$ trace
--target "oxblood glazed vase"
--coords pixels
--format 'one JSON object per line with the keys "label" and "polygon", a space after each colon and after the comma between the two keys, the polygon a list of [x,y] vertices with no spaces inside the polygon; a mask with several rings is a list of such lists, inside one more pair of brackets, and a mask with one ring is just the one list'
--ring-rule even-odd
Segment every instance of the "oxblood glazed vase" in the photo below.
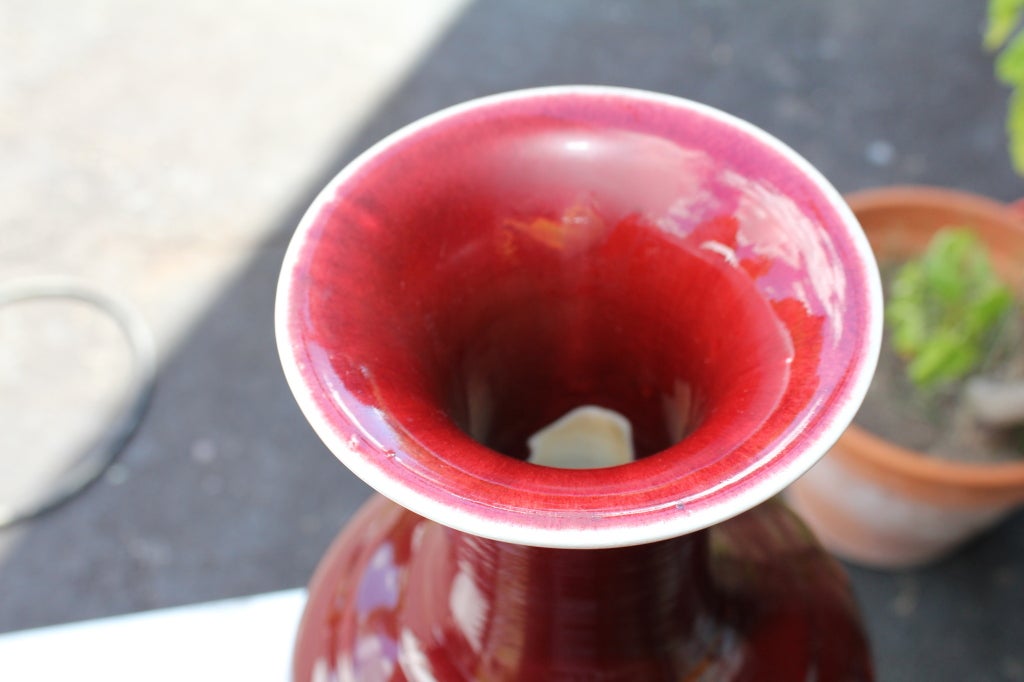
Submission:
{"label": "oxblood glazed vase", "polygon": [[[314,576],[295,651],[295,680],[774,680],[870,680],[869,650],[845,578],[797,520],[771,498],[808,469],[839,436],[858,408],[874,367],[881,327],[878,274],[862,231],[837,193],[810,165],[768,134],[721,112],[674,97],[614,88],[566,87],[517,92],[478,100],[430,116],[386,138],[342,171],[311,206],[289,247],[278,292],[277,333],[286,376],[308,420],[335,455],[379,492],[332,546]],[[637,459],[624,465],[576,471],[526,462],[528,436],[580,405],[602,405],[630,419]]]}

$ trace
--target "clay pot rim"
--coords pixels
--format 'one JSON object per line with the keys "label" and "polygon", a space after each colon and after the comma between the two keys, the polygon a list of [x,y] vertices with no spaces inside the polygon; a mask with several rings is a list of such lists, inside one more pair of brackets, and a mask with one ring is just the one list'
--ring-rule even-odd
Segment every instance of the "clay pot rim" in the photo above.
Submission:
{"label": "clay pot rim", "polygon": [[[859,426],[851,425],[839,440],[843,451],[853,453],[879,468],[890,470],[900,475],[941,485],[1007,491],[1024,487],[1024,462],[964,462],[937,458],[896,444],[878,436]],[[1024,488],[1019,495],[1024,500]]]}
{"label": "clay pot rim", "polygon": [[856,215],[858,211],[873,210],[895,206],[922,206],[936,208],[956,209],[961,212],[979,214],[993,221],[1024,229],[1024,219],[1009,205],[987,197],[958,189],[924,185],[894,185],[865,189],[844,194],[844,199]]}
{"label": "clay pot rim", "polygon": [[[908,478],[943,486],[995,491],[1006,493],[1019,489],[1017,497],[1024,500],[1024,461],[1012,462],[965,462],[942,459],[899,445],[852,423],[838,441],[842,447],[833,452],[858,456],[877,469],[890,471]],[[972,213],[1012,230],[1024,230],[1024,219],[1009,206],[988,198],[960,190],[929,186],[907,185],[863,190],[846,195],[846,200],[855,214],[892,207],[911,206],[949,209],[961,213]]]}

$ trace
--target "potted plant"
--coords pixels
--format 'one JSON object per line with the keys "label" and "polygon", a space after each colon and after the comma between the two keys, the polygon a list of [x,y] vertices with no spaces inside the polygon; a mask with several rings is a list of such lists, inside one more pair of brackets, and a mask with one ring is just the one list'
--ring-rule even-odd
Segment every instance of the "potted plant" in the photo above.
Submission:
{"label": "potted plant", "polygon": [[1024,415],[1024,334],[1019,301],[1024,287],[1024,218],[1012,208],[984,198],[953,190],[917,187],[892,187],[849,195],[848,202],[861,223],[883,271],[887,329],[877,374],[860,414],[829,454],[789,490],[790,500],[828,548],[844,558],[876,567],[910,566],[936,559],[1005,516],[1024,500],[1024,429],[1018,423]]}
{"label": "potted plant", "polygon": [[[988,377],[1002,352],[1004,376],[1024,375],[1020,306],[1012,301],[1024,288],[1024,221],[1020,209],[961,192],[934,188],[896,187],[858,193],[847,199],[862,224],[887,277],[887,330],[878,372],[860,415],[822,462],[789,490],[789,499],[831,550],[850,560],[878,567],[912,566],[936,559],[1001,519],[1024,499],[1024,433],[1013,425],[1024,413],[1024,383]],[[1024,3],[1019,0],[989,0],[984,47],[998,56],[994,67],[997,78],[1012,89],[1006,120],[1010,157],[1017,172],[1024,176],[1024,34],[1018,30],[1024,18]],[[944,301],[944,328],[930,327],[924,298],[929,287]],[[984,263],[986,252],[994,266],[995,279]],[[899,273],[889,263],[912,262]],[[966,232],[942,232],[958,227]]]}

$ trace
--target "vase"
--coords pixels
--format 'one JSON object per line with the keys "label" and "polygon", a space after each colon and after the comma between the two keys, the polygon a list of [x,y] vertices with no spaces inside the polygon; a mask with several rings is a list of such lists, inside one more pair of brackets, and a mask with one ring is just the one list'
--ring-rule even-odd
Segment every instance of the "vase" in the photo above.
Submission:
{"label": "vase", "polygon": [[[386,138],[349,165],[322,191],[301,222],[286,254],[277,299],[277,333],[284,371],[303,413],[333,454],[378,492],[331,546],[313,578],[295,649],[295,680],[869,680],[871,667],[866,639],[843,572],[774,496],[817,461],[848,424],[866,390],[876,359],[881,326],[878,272],[858,224],[834,189],[801,157],[768,134],[723,112],[670,96],[616,88],[573,86],[530,90],[482,98],[432,115]],[[628,426],[628,462],[575,468],[533,459],[532,438],[581,406],[613,412]]]}

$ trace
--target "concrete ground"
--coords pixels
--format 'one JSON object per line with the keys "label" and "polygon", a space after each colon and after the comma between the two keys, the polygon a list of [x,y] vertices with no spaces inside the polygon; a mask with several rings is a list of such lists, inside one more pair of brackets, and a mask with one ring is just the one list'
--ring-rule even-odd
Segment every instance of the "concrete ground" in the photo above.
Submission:
{"label": "concrete ground", "polygon": [[[1006,200],[1020,197],[1023,184],[1010,170],[1001,126],[1007,94],[991,77],[991,59],[979,49],[983,3],[938,0],[614,1],[394,0],[163,4],[125,0],[44,3],[0,0],[0,286],[40,273],[72,275],[118,295],[141,313],[156,341],[159,372],[155,395],[139,432],[104,478],[58,510],[0,532],[0,632],[303,585],[326,545],[369,492],[325,451],[301,417],[283,381],[273,341],[272,302],[283,249],[301,211],[328,177],[374,140],[421,115],[474,96],[526,86],[577,82],[625,85],[675,93],[719,107],[765,128],[801,152],[843,191],[894,183],[924,183],[964,188]],[[1024,516],[1017,515],[949,560],[927,569],[895,575],[850,568],[871,634],[881,680],[1024,680]],[[96,386],[117,393],[124,351],[109,350],[119,340],[96,323],[58,354],[70,369],[34,378],[9,357],[12,346],[32,357],[49,348],[26,338],[26,321],[0,308],[0,342],[8,343],[0,369],[0,479],[44,490],[47,478],[27,464],[88,439],[89,419],[106,424],[89,391]],[[58,324],[48,343],[66,338]]]}

